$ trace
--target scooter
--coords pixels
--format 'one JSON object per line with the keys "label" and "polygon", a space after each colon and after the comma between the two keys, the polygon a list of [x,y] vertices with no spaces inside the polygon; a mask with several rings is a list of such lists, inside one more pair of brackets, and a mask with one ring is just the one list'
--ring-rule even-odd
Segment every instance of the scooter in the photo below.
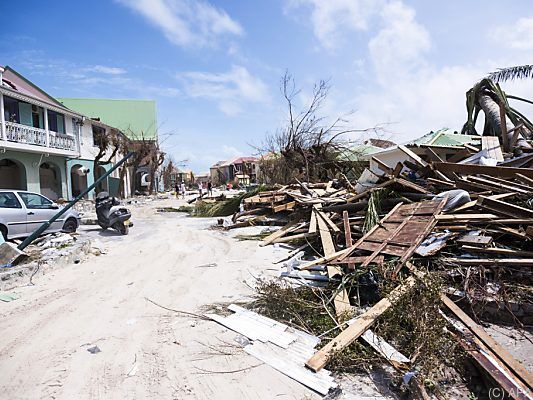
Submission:
{"label": "scooter", "polygon": [[129,220],[131,217],[131,211],[120,205],[119,200],[115,197],[110,197],[108,192],[101,192],[96,196],[96,200],[95,204],[98,223],[104,230],[111,227],[119,232],[123,235],[127,235],[129,230],[129,226],[132,226]]}

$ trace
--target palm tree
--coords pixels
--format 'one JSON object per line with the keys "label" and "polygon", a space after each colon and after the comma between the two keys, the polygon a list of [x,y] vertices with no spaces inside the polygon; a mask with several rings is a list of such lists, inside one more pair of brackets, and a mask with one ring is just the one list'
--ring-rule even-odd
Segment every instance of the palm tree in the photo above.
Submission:
{"label": "palm tree", "polygon": [[[514,108],[509,105],[508,99],[512,99],[522,101],[533,104],[531,101],[516,96],[508,95],[502,90],[498,82],[518,78],[528,78],[533,76],[533,65],[520,66],[500,69],[490,74],[475,85],[466,93],[467,103],[467,121],[463,127],[462,133],[467,134],[478,134],[475,128],[475,124],[480,111],[483,111],[485,116],[485,123],[482,135],[499,136],[504,144],[511,144],[515,135],[515,128],[520,124],[524,125],[526,131],[533,132],[533,124],[522,114]],[[514,149],[516,154],[521,153],[521,147],[531,147],[523,135],[524,130],[517,135]],[[503,138],[502,121],[505,120],[505,130],[507,137]],[[510,151],[509,147],[503,150]],[[505,118],[501,117],[505,114]]]}
{"label": "palm tree", "polygon": [[516,79],[533,78],[533,65],[524,65],[522,66],[517,66],[513,67],[501,68],[494,72],[491,73],[486,77],[496,83]]}

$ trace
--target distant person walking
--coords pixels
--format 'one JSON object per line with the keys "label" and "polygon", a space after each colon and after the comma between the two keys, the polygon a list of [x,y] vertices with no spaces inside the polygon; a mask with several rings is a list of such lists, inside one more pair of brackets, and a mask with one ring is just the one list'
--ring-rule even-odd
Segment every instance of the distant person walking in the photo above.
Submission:
{"label": "distant person walking", "polygon": [[203,185],[201,181],[198,182],[199,197],[201,198],[203,195]]}
{"label": "distant person walking", "polygon": [[186,186],[184,182],[182,180],[180,187],[181,185],[181,190],[182,198],[185,199],[186,191]]}
{"label": "distant person walking", "polygon": [[212,197],[212,182],[210,181],[209,180],[207,184],[208,196],[211,197]]}
{"label": "distant person walking", "polygon": [[179,183],[176,180],[175,187],[175,195],[177,199],[179,199],[180,187]]}

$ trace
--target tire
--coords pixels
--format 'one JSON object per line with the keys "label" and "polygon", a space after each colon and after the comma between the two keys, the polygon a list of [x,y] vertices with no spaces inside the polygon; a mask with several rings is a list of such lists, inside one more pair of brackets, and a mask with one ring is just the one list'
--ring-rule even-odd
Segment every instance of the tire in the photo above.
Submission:
{"label": "tire", "polygon": [[0,233],[3,237],[5,242],[6,241],[9,239],[7,238],[8,234],[7,227],[3,226],[5,225],[0,225]]}
{"label": "tire", "polygon": [[70,218],[66,220],[63,226],[62,231],[68,233],[72,233],[76,232],[78,226],[77,222],[74,218]]}
{"label": "tire", "polygon": [[123,235],[127,235],[129,231],[129,227],[122,223],[118,222],[114,224],[113,228]]}

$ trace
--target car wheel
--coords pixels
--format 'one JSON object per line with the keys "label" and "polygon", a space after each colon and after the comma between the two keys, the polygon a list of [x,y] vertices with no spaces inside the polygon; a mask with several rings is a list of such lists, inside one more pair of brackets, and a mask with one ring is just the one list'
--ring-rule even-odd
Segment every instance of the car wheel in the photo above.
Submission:
{"label": "car wheel", "polygon": [[8,238],[7,237],[8,234],[7,227],[6,227],[2,225],[0,225],[0,233],[3,237],[6,242]]}
{"label": "car wheel", "polygon": [[68,233],[72,233],[76,232],[77,226],[77,221],[71,218],[64,223],[62,231]]}

